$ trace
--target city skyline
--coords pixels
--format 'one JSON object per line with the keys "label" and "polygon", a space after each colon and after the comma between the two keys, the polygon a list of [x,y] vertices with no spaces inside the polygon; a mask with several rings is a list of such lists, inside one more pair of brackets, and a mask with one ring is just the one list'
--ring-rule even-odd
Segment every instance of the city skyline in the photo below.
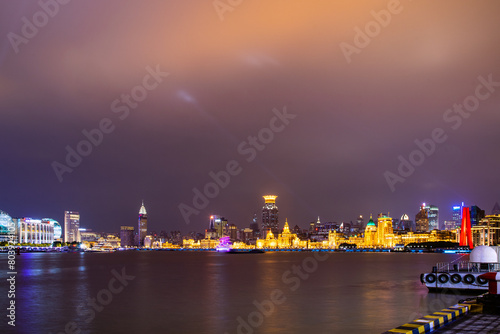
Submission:
{"label": "city skyline", "polygon": [[[108,230],[101,230],[97,227],[85,224],[80,224],[80,212],[68,211],[64,211],[63,220],[54,219],[57,222],[62,221],[64,226],[62,240],[66,239],[66,225],[72,224],[71,215],[76,215],[78,228],[95,231],[114,233],[119,233],[121,227],[126,226],[134,227],[135,238],[134,243],[137,243],[137,232],[142,225],[143,229],[141,241],[147,232],[156,231],[176,231],[160,224],[154,224],[152,228],[144,204],[143,199],[139,211],[139,219],[132,223],[116,224]],[[415,213],[407,212],[399,214],[395,214],[391,211],[381,212],[383,211],[371,212],[368,214],[358,214],[356,218],[348,221],[344,221],[321,217],[322,222],[339,224],[346,223],[351,223],[356,224],[362,216],[366,225],[368,217],[382,215],[398,220],[404,216],[408,215],[409,220],[416,224],[416,217],[419,213],[419,210],[430,206],[438,209],[442,212],[440,208],[431,204],[421,203]],[[461,220],[457,220],[453,209],[458,206],[454,205],[450,208],[447,219],[441,216],[438,217],[439,225],[438,229],[445,230],[444,221],[455,221],[460,222]],[[313,223],[317,220],[313,219],[306,222],[294,222],[293,216],[285,219],[291,219],[292,223],[292,227],[296,225],[303,229],[308,229],[310,223]],[[253,219],[243,224],[223,218],[226,224],[234,224],[240,229],[251,227]],[[480,206],[477,207],[485,211],[486,215],[493,214],[498,210],[499,205],[496,201],[490,210]],[[208,223],[210,229],[215,219],[219,219],[222,217],[212,214],[207,217],[206,223]],[[196,230],[189,229],[179,230],[183,233],[194,232],[200,233],[206,230],[206,225],[200,229]],[[40,216],[18,216],[12,215],[3,210],[13,218],[35,218]],[[259,227],[265,238],[266,231],[264,232],[262,221],[257,220]],[[280,223],[274,228],[274,232],[280,232],[284,223]],[[273,196],[272,200],[266,199],[266,203],[270,202],[275,203],[274,200],[279,196]],[[428,222],[428,232],[434,228]],[[53,217],[44,219],[54,220]],[[321,216],[317,216],[318,222]]]}
{"label": "city skyline", "polygon": [[105,3],[53,2],[58,11],[42,2],[13,1],[2,3],[0,33],[4,37],[0,49],[0,115],[2,151],[0,208],[13,216],[52,217],[61,222],[64,209],[81,212],[81,224],[97,230],[114,230],[122,224],[135,226],[136,204],[145,198],[148,208],[148,229],[202,230],[210,214],[221,214],[230,221],[246,227],[261,210],[260,194],[278,193],[280,214],[292,224],[305,224],[320,217],[341,222],[355,221],[359,214],[386,212],[415,216],[415,203],[432,203],[440,208],[440,215],[447,220],[447,209],[461,201],[488,210],[500,199],[497,183],[500,157],[495,153],[500,139],[496,126],[500,120],[499,23],[497,1],[466,2],[446,1],[372,1],[307,3],[302,1],[245,2],[221,12],[211,2],[153,1],[147,6],[132,0],[110,0]]}

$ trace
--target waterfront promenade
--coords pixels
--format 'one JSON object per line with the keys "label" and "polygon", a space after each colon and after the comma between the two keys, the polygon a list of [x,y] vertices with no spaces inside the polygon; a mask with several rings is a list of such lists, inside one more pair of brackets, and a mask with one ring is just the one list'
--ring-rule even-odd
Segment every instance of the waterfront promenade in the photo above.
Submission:
{"label": "waterfront promenade", "polygon": [[411,333],[417,334],[421,333],[458,334],[496,334],[500,333],[500,315],[496,314],[489,314],[484,311],[482,302],[477,301],[488,294],[486,294],[472,300],[463,302],[423,317],[385,332],[381,334]]}
{"label": "waterfront promenade", "polygon": [[494,334],[500,333],[500,316],[496,315],[484,314],[470,314],[442,328],[435,331],[434,333],[445,334],[457,334],[461,333],[468,334]]}

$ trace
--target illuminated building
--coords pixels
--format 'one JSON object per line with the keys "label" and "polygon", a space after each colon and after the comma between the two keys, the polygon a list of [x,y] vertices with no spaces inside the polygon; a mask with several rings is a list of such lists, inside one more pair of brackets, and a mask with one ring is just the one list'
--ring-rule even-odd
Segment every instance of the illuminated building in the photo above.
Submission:
{"label": "illuminated building", "polygon": [[460,223],[454,220],[450,220],[452,221],[444,221],[444,230],[454,230],[460,227]]}
{"label": "illuminated building", "polygon": [[262,223],[261,236],[267,236],[267,232],[270,231],[277,235],[279,232],[279,215],[278,208],[275,203],[275,201],[278,196],[272,195],[263,196],[265,203],[262,209]]}
{"label": "illuminated building", "polygon": [[437,206],[433,205],[425,204],[424,202],[424,207],[427,213],[428,223],[428,230],[431,231],[435,229],[439,229],[439,209]]}
{"label": "illuminated building", "polygon": [[257,214],[254,214],[254,216],[249,228],[253,230],[253,232],[257,235],[259,232],[259,226],[257,216]]}
{"label": "illuminated building", "polygon": [[278,248],[282,249],[301,248],[307,248],[307,241],[303,241],[298,238],[297,234],[290,232],[288,221],[286,220],[282,233],[281,232],[276,239],[275,236],[269,229],[265,239],[258,239],[256,242],[256,248],[266,248],[271,249]]}
{"label": "illuminated building", "polygon": [[46,220],[45,222],[40,219],[24,218],[19,218],[21,219],[16,219],[18,227],[18,239],[19,243],[42,244],[52,244],[54,241],[54,225]]}
{"label": "illuminated building", "polygon": [[210,228],[206,230],[205,231],[205,239],[216,239],[217,237],[217,231],[214,229],[210,229]]}
{"label": "illuminated building", "polygon": [[485,218],[481,219],[478,225],[471,227],[472,237],[474,246],[484,245],[491,246],[496,246],[500,245],[500,214],[498,215],[487,215]]}
{"label": "illuminated building", "polygon": [[152,248],[152,241],[153,243],[152,238],[153,240],[152,236],[148,235],[146,235],[143,240],[143,247],[146,248]]}
{"label": "illuminated building", "polygon": [[240,231],[240,238],[244,243],[249,244],[254,240],[254,231],[250,228],[246,228]]}
{"label": "illuminated building", "polygon": [[79,230],[80,226],[80,216],[78,212],[70,211],[65,211],[64,220],[64,242],[68,243],[77,242],[81,242],[81,238]]}
{"label": "illuminated building", "polygon": [[[17,238],[16,231],[17,231],[17,227],[10,215],[5,212],[1,210],[0,211],[0,242],[10,242],[8,241],[16,242]],[[9,235],[13,235],[16,237],[13,239],[9,238]]]}
{"label": "illuminated building", "polygon": [[413,221],[409,218],[408,214],[403,214],[400,219],[399,225],[399,229],[405,231],[414,231],[414,226]]}
{"label": "illuminated building", "polygon": [[485,218],[485,211],[474,205],[470,207],[470,217],[471,227],[478,225],[478,224],[481,219]]}
{"label": "illuminated building", "polygon": [[138,247],[144,246],[144,240],[147,234],[147,212],[144,205],[144,203],[142,200],[142,204],[140,210],[139,209],[138,223],[137,238],[136,243]]}
{"label": "illuminated building", "polygon": [[370,215],[370,219],[366,226],[365,230],[364,239],[364,243],[365,247],[371,248],[372,247],[376,247],[378,242],[377,237],[377,228],[372,218],[372,215]]}
{"label": "illuminated building", "polygon": [[217,215],[212,215],[211,214],[210,219],[209,229],[211,233],[213,229],[214,231],[215,229],[216,238],[220,238],[224,236],[226,234],[225,232],[228,225],[228,221],[223,217],[221,217]]}
{"label": "illuminated building", "polygon": [[236,241],[238,239],[237,234],[238,231],[236,225],[234,224],[229,224],[228,227],[228,233],[227,233],[230,238],[231,241]]}
{"label": "illuminated building", "polygon": [[360,230],[361,229],[365,227],[364,224],[364,219],[362,215],[358,215],[360,216],[357,219],[357,226]]}
{"label": "illuminated building", "polygon": [[53,225],[54,233],[54,241],[62,241],[61,236],[62,238],[62,228],[58,221],[55,220],[50,218],[43,218],[42,221]]}
{"label": "illuminated building", "polygon": [[79,228],[79,232],[81,240],[81,242],[87,241],[85,242],[90,243],[95,243],[99,240],[98,239],[102,237],[102,235],[101,233],[92,231],[91,229]]}
{"label": "illuminated building", "polygon": [[120,231],[120,246],[123,247],[130,247],[134,246],[134,227],[132,226],[121,226]]}
{"label": "illuminated building", "polygon": [[428,214],[426,210],[425,209],[425,202],[424,205],[422,205],[419,213],[417,213],[415,218],[416,232],[427,232],[429,229],[429,225]]}
{"label": "illuminated building", "polygon": [[464,202],[462,202],[461,205],[454,205],[452,208],[452,220],[456,222],[459,226],[460,225],[462,218],[462,207],[464,206]]}
{"label": "illuminated building", "polygon": [[282,232],[278,237],[278,248],[294,248],[294,240],[297,239],[297,235],[290,232],[289,226],[287,220],[286,221]]}
{"label": "illuminated building", "polygon": [[215,248],[219,243],[218,239],[203,239],[199,241],[200,245],[200,248],[209,249],[215,249]]}
{"label": "illuminated building", "polygon": [[377,235],[377,246],[384,247],[388,248],[393,246],[393,235],[392,218],[382,213],[378,218]]}

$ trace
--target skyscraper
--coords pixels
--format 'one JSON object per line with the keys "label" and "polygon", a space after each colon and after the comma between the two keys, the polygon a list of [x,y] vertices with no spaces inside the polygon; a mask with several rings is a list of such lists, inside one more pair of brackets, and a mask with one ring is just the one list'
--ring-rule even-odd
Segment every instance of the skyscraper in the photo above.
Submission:
{"label": "skyscraper", "polygon": [[428,214],[425,208],[425,205],[422,205],[420,210],[419,213],[417,213],[415,218],[416,232],[427,232],[429,229],[429,225]]}
{"label": "skyscraper", "polygon": [[481,219],[485,218],[485,211],[474,205],[470,207],[470,219],[471,227],[477,226]]}
{"label": "skyscraper", "polygon": [[139,211],[138,223],[137,238],[136,243],[139,247],[144,246],[144,238],[146,237],[147,233],[147,213],[144,204],[143,200],[142,205]]}
{"label": "skyscraper", "polygon": [[464,205],[463,201],[461,204],[462,205],[454,205],[452,208],[452,220],[456,222],[457,225],[461,224],[462,218],[462,208]]}
{"label": "skyscraper", "polygon": [[252,229],[254,233],[254,234],[259,232],[259,225],[258,223],[257,214],[254,214],[254,216],[251,224],[250,225],[250,229]]}
{"label": "skyscraper", "polygon": [[358,215],[360,216],[357,219],[357,226],[359,229],[363,229],[365,228],[364,223],[364,219],[362,215]]}
{"label": "skyscraper", "polygon": [[120,233],[120,243],[121,247],[130,247],[134,246],[134,227],[132,226],[121,226]]}
{"label": "skyscraper", "polygon": [[261,234],[264,239],[270,229],[274,235],[279,235],[279,229],[278,208],[275,203],[275,201],[278,196],[272,195],[263,196],[265,203],[262,209],[262,223]]}
{"label": "skyscraper", "polygon": [[220,238],[225,235],[225,231],[228,225],[228,222],[225,218],[218,215],[211,215],[210,218],[209,230],[211,231],[215,231],[217,239],[218,238]]}
{"label": "skyscraper", "polygon": [[439,210],[437,206],[433,205],[425,204],[424,202],[425,210],[427,211],[428,217],[428,223],[429,225],[428,230],[431,231],[435,229],[439,229],[440,228],[439,223]]}
{"label": "skyscraper", "polygon": [[78,212],[70,211],[65,211],[64,220],[64,242],[68,243],[75,242],[81,242],[81,238],[79,230],[80,224],[80,216]]}

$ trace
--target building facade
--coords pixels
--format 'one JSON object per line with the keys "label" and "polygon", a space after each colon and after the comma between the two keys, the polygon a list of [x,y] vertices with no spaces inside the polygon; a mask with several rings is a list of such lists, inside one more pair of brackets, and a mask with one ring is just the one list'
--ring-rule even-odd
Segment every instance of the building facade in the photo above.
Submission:
{"label": "building facade", "polygon": [[28,218],[18,218],[13,221],[17,220],[18,232],[18,242],[22,244],[23,243],[34,244],[52,244],[54,241],[54,224],[50,221],[45,220]]}
{"label": "building facade", "polygon": [[383,214],[382,214],[378,216],[377,229],[377,241],[379,246],[384,247],[392,247],[393,233],[392,218],[387,215]]}
{"label": "building facade", "polygon": [[62,238],[62,228],[59,222],[53,219],[49,218],[43,218],[42,221],[53,225],[54,231],[54,241],[63,241]]}

